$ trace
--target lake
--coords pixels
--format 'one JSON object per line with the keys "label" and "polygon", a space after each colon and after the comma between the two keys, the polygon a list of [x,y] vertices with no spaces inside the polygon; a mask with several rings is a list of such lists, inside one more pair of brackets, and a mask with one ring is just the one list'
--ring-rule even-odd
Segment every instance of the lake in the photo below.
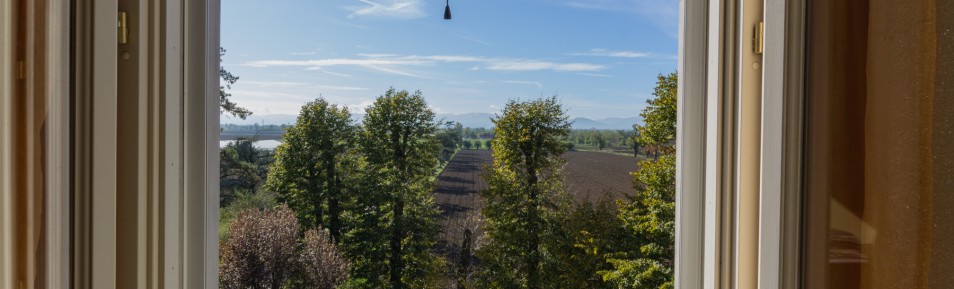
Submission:
{"label": "lake", "polygon": [[[273,150],[278,146],[281,142],[277,140],[261,140],[255,142],[255,146],[258,148]],[[221,141],[220,142],[220,148],[224,147],[231,142],[233,141],[229,140],[223,140]]]}

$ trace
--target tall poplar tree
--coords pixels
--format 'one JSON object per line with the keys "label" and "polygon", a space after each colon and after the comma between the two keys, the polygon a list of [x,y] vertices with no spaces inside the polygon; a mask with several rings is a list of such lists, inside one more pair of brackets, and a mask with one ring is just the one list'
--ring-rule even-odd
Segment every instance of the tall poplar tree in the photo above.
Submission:
{"label": "tall poplar tree", "polygon": [[352,122],[350,113],[346,107],[330,104],[325,100],[320,98],[304,105],[295,125],[287,129],[283,136],[284,141],[276,149],[275,162],[271,167],[265,189],[278,193],[281,200],[288,203],[301,221],[305,230],[320,226],[329,229],[332,239],[336,242],[340,239],[342,224],[341,220],[342,204],[347,198],[344,180],[352,171],[348,162],[356,137],[356,127]]}
{"label": "tall poplar tree", "polygon": [[436,244],[439,227],[437,221],[439,213],[431,193],[434,187],[433,171],[438,164],[442,144],[437,136],[439,125],[434,119],[435,115],[429,108],[420,92],[410,93],[391,88],[366,109],[360,141],[364,158],[364,175],[362,189],[355,200],[354,223],[353,230],[346,237],[346,245],[357,258],[355,265],[359,275],[365,278],[369,288],[429,288],[434,286],[437,270],[441,266],[439,257],[432,250]]}
{"label": "tall poplar tree", "polygon": [[490,173],[486,177],[490,188],[480,193],[485,203],[483,210],[486,220],[485,233],[489,241],[479,250],[481,287],[490,288],[544,288],[546,280],[544,266],[548,248],[546,237],[561,210],[567,209],[563,192],[564,178],[562,171],[565,161],[561,157],[566,147],[564,141],[570,131],[568,117],[556,97],[523,102],[512,100],[506,104],[502,114],[493,119],[495,136],[492,145],[494,159]]}

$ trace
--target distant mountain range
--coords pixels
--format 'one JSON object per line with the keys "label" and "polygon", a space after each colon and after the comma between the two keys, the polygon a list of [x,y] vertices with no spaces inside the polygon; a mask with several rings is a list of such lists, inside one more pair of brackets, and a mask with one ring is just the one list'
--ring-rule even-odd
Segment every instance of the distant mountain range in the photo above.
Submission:
{"label": "distant mountain range", "polygon": [[[574,129],[603,129],[626,130],[632,129],[632,125],[640,122],[638,117],[618,118],[592,119],[579,117],[572,119]],[[295,123],[297,119],[296,115],[275,114],[271,115],[251,115],[245,121],[235,117],[222,117],[220,122],[225,123],[245,125],[257,124],[272,125],[291,124]],[[467,113],[463,114],[438,114],[436,119],[443,119],[447,121],[453,121],[461,123],[465,127],[470,127],[475,128],[480,127],[489,128],[493,127],[491,119],[495,115],[490,113]],[[353,114],[352,118],[356,121],[360,122],[364,115],[362,114]]]}

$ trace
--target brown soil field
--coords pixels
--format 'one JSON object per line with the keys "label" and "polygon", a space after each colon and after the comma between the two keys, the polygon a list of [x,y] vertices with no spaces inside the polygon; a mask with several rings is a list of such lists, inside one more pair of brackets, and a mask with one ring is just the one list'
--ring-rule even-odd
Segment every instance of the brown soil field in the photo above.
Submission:
{"label": "brown soil field", "polygon": [[[446,256],[451,263],[457,263],[464,229],[469,228],[473,231],[475,237],[479,235],[481,201],[479,191],[486,189],[487,185],[482,178],[487,166],[492,162],[491,150],[460,150],[448,164],[438,178],[434,195],[436,203],[442,211],[440,251]],[[563,156],[567,160],[566,171],[566,179],[567,191],[579,202],[587,199],[595,201],[605,197],[620,199],[635,193],[629,173],[637,169],[637,159],[630,156],[607,153],[570,151]]]}

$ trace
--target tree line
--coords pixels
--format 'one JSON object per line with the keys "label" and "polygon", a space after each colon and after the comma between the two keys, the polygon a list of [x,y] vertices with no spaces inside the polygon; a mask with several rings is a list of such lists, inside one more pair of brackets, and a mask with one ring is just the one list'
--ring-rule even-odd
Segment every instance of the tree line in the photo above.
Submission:
{"label": "tree line", "polygon": [[[303,106],[296,123],[286,128],[283,141],[273,153],[253,148],[251,139],[233,142],[222,149],[223,252],[222,285],[228,288],[431,288],[451,286],[459,288],[672,288],[675,209],[675,74],[660,75],[652,98],[641,114],[645,121],[632,132],[571,130],[566,111],[555,97],[509,102],[493,120],[493,131],[477,131],[437,120],[421,93],[390,89],[369,105],[360,124],[352,120],[347,108],[318,99]],[[483,222],[482,230],[465,236],[466,250],[458,261],[446,260],[435,251],[440,229],[437,220],[440,213],[432,196],[436,172],[461,147],[479,148],[470,137],[476,135],[483,147],[492,147],[493,161],[485,178],[490,188],[479,193],[484,205],[480,215]],[[659,156],[641,161],[632,179],[638,193],[627,200],[603,200],[574,204],[566,190],[563,153],[581,139],[609,144],[655,148]],[[269,243],[268,236],[276,238],[274,246],[285,247],[283,253],[246,244]],[[288,256],[311,256],[305,261]]]}

